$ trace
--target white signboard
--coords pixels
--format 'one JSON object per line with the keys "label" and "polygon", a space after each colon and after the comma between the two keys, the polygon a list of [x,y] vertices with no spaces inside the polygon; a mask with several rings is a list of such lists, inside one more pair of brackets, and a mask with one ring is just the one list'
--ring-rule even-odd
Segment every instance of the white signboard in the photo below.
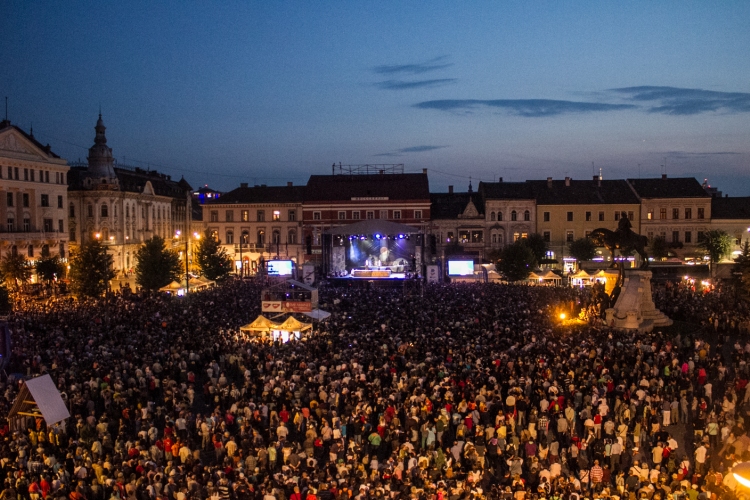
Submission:
{"label": "white signboard", "polygon": [[427,282],[430,283],[437,283],[439,280],[438,266],[436,265],[428,265],[427,267],[426,265],[427,278]]}

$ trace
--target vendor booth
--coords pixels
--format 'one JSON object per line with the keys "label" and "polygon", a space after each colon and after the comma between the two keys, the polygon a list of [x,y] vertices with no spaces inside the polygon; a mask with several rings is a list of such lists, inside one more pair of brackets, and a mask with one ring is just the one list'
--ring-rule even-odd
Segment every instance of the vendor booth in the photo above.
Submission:
{"label": "vendor booth", "polygon": [[590,286],[592,283],[592,276],[582,269],[570,276],[570,282],[572,286],[576,286],[580,287],[585,286]]}
{"label": "vendor booth", "polygon": [[562,283],[562,277],[561,277],[549,269],[547,272],[540,276],[540,281],[544,284],[556,286],[560,286]]}
{"label": "vendor booth", "polygon": [[262,340],[278,341],[285,343],[291,340],[301,340],[303,332],[311,330],[313,325],[301,322],[290,316],[283,323],[276,323],[264,316],[260,315],[250,324],[240,327],[240,331],[252,337]]}

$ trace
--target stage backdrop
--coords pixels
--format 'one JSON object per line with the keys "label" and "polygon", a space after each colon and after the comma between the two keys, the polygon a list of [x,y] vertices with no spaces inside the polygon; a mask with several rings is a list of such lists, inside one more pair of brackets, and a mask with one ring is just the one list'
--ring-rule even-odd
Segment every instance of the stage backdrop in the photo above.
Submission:
{"label": "stage backdrop", "polygon": [[346,266],[347,270],[371,267],[389,267],[395,272],[403,272],[411,269],[413,264],[419,256],[415,255],[416,245],[411,239],[369,239],[364,240],[358,239],[348,240],[349,245],[347,249],[346,260]]}
{"label": "stage backdrop", "polygon": [[346,261],[345,257],[346,251],[345,247],[339,246],[334,246],[332,252],[332,257],[331,270],[334,272],[341,272],[345,270]]}

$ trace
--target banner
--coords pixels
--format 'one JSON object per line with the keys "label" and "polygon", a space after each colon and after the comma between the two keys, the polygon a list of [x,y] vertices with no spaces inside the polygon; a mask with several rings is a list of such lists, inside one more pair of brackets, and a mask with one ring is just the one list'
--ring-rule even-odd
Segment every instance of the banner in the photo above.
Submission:
{"label": "banner", "polygon": [[438,267],[437,265],[428,265],[427,267],[426,265],[427,278],[427,282],[430,283],[435,283],[439,282],[439,278]]}
{"label": "banner", "polygon": [[283,311],[282,306],[282,301],[262,301],[262,312],[275,312],[279,313]]}
{"label": "banner", "polygon": [[282,305],[283,312],[312,312],[312,306],[311,302],[301,301],[284,301]]}

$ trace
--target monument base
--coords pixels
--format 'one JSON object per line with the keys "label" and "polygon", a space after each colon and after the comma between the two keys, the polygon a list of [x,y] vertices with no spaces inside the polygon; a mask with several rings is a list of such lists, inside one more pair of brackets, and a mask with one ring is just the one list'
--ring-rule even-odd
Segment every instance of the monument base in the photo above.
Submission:
{"label": "monument base", "polygon": [[654,327],[669,326],[674,322],[655,307],[653,301],[651,287],[652,271],[642,270],[628,271],[624,276],[624,282],[615,306],[606,310],[605,315],[607,324],[613,327],[631,330],[652,331]]}

